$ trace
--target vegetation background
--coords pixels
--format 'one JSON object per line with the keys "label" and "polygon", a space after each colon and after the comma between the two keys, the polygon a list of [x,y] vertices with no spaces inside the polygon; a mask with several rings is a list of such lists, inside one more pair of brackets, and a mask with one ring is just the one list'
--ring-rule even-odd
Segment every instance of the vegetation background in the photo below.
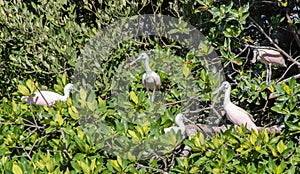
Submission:
{"label": "vegetation background", "polygon": [[[287,56],[297,61],[299,57],[300,43],[300,14],[299,0],[273,1],[264,1],[254,0],[250,1],[176,0],[171,1],[129,0],[110,1],[106,0],[91,1],[85,0],[71,1],[38,0],[24,1],[0,1],[0,91],[0,169],[2,173],[174,173],[297,173],[300,169],[300,149],[299,145],[300,125],[300,105],[299,66],[289,61]],[[36,90],[35,85],[42,89],[48,88],[61,93],[72,76],[78,57],[83,53],[85,45],[97,35],[98,31],[123,18],[143,14],[162,14],[178,18],[194,26],[202,32],[221,58],[226,79],[233,84],[231,96],[233,101],[253,115],[258,126],[284,125],[283,133],[279,135],[268,134],[264,131],[258,134],[247,133],[243,127],[237,130],[231,129],[206,139],[201,132],[183,142],[169,141],[174,145],[185,144],[191,147],[191,154],[182,158],[172,150],[150,159],[141,160],[129,153],[122,156],[111,155],[104,150],[102,145],[94,144],[91,137],[85,133],[79,123],[79,114],[74,106],[78,104],[75,99],[79,98],[79,105],[85,108],[85,112],[94,116],[100,116],[108,125],[107,134],[120,134],[131,139],[141,140],[154,137],[161,129],[172,125],[176,114],[180,111],[180,106],[175,104],[157,122],[147,126],[132,123],[121,116],[115,109],[116,103],[111,99],[112,78],[121,63],[143,50],[155,49],[163,54],[174,54],[182,62],[183,72],[192,74],[194,81],[199,87],[200,108],[210,107],[211,83],[206,70],[193,52],[185,49],[175,42],[161,37],[139,37],[135,43],[126,41],[120,44],[106,57],[100,57],[103,63],[99,66],[95,86],[96,92],[89,95],[82,91],[66,103],[58,103],[52,108],[26,105],[20,99],[22,95],[31,95]],[[269,46],[282,49],[286,54],[286,68],[272,68],[272,81],[270,85],[265,84],[266,68],[262,63],[251,64],[253,46]],[[152,105],[147,102],[147,96],[140,83],[141,73],[131,86],[132,91],[129,96],[123,96],[125,109],[130,109],[136,112],[149,111]],[[160,73],[168,103],[184,99],[176,81],[166,74]],[[197,122],[203,122],[209,113],[207,108],[198,113]]]}

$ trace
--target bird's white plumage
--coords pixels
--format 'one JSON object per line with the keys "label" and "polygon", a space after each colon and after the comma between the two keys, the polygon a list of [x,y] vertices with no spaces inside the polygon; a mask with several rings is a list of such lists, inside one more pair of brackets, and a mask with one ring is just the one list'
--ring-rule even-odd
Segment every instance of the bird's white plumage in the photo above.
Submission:
{"label": "bird's white plumage", "polygon": [[145,60],[145,63],[144,61],[146,72],[143,74],[142,79],[142,83],[144,87],[145,87],[147,91],[151,90],[153,91],[152,98],[152,102],[154,101],[154,97],[155,91],[156,91],[160,88],[161,84],[161,81],[159,75],[153,71],[151,69],[149,65],[149,56],[145,53],[141,53],[137,59],[130,64],[134,64],[133,63],[139,60]]}
{"label": "bird's white plumage", "polygon": [[175,124],[176,122],[177,126],[172,126],[164,129],[164,132],[167,133],[173,131],[177,134],[177,132],[181,131],[180,132],[182,133],[180,134],[184,136],[186,132],[185,131],[185,126],[183,120],[184,122],[185,116],[184,118],[183,114],[179,113],[181,114],[176,115],[175,120]]}
{"label": "bird's white plumage", "polygon": [[239,126],[243,125],[250,131],[252,129],[256,131],[258,130],[256,124],[255,126],[254,120],[251,114],[248,113],[248,112],[232,103],[230,100],[230,96],[231,86],[229,83],[230,82],[224,81],[221,86],[217,91],[218,91],[221,89],[223,89],[225,91],[224,102],[223,106],[226,113],[227,118],[234,124]]}
{"label": "bird's white plumage", "polygon": [[50,106],[54,104],[58,101],[60,101],[65,102],[69,96],[70,90],[74,90],[77,91],[77,90],[74,86],[74,85],[69,83],[69,84],[66,85],[64,89],[64,96],[61,95],[57,93],[49,91],[46,91],[34,92],[34,96],[23,96],[21,99],[21,100],[26,99],[25,101],[30,104],[40,105],[41,106],[45,106],[49,105]]}
{"label": "bird's white plumage", "polygon": [[230,102],[225,107],[224,105],[224,109],[226,113],[227,117],[230,121],[236,125],[240,126],[243,125],[249,130],[254,129],[256,132],[257,130],[257,128],[254,122],[253,121],[253,117],[243,109],[237,106]]}
{"label": "bird's white plumage", "polygon": [[145,72],[147,73],[143,74],[142,79],[142,83],[145,87],[147,90],[151,90],[153,91],[155,89],[159,89],[159,88],[161,85],[161,83],[159,75],[153,71],[149,71],[151,72]]}

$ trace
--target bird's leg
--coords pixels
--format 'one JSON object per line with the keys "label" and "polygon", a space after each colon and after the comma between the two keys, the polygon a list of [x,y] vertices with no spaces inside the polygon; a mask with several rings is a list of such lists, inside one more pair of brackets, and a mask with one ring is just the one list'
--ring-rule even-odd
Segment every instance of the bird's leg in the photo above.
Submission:
{"label": "bird's leg", "polygon": [[152,95],[152,104],[154,102],[154,98],[155,92],[156,87],[154,85],[154,89]]}
{"label": "bird's leg", "polygon": [[270,66],[266,65],[266,72],[267,70],[266,79],[266,84],[269,85],[270,81],[270,77],[268,76],[270,76],[269,72],[270,74],[269,70],[270,72],[269,67]]}
{"label": "bird's leg", "polygon": [[272,71],[271,73],[272,70],[271,67],[271,63],[269,63],[269,69],[268,67],[269,71],[269,84],[271,80]]}

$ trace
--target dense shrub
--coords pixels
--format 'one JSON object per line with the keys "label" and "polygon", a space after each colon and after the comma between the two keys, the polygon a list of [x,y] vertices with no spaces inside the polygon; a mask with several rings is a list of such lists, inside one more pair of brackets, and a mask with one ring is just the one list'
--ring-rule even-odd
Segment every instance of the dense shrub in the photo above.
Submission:
{"label": "dense shrub", "polygon": [[[152,1],[148,0],[138,1],[51,1],[0,1],[0,73],[1,77],[0,120],[0,168],[2,173],[119,173],[252,173],[296,173],[299,169],[300,152],[299,145],[300,126],[299,93],[299,65],[288,60],[299,58],[299,7],[297,0],[272,2],[260,1],[220,1],[206,0]],[[89,70],[95,74],[94,92],[90,93],[83,89],[78,93],[73,93],[66,103],[60,102],[51,107],[31,106],[21,101],[21,95],[32,95],[35,90],[48,88],[62,94],[63,87],[75,77],[78,72],[80,59],[89,53],[87,46],[92,41],[97,41],[100,33],[125,17],[130,17],[143,14],[160,14],[175,17],[194,26],[205,35],[207,40],[215,49],[221,61],[226,79],[233,84],[231,96],[233,101],[253,115],[258,126],[283,125],[283,135],[268,134],[265,130],[259,133],[245,131],[245,127],[232,128],[207,138],[201,133],[182,141],[179,135],[172,134],[168,137],[164,137],[166,146],[172,146],[171,150],[161,149],[161,153],[150,159],[139,160],[138,155],[131,154],[132,146],[125,143],[132,140],[141,141],[155,140],[164,128],[172,125],[174,116],[187,108],[175,102],[185,99],[185,90],[192,86],[198,88],[187,95],[199,95],[196,101],[197,108],[203,109],[193,115],[197,122],[206,123],[212,96],[211,89],[215,86],[204,61],[198,58],[198,50],[189,50],[175,40],[161,36],[141,36],[113,44],[114,48],[106,50],[108,54],[95,53],[102,64],[96,64],[94,69]],[[160,68],[159,74],[162,80],[162,91],[166,100],[170,105],[164,109],[160,109],[148,100],[148,95],[141,84],[142,66],[129,73],[135,80],[125,88],[131,91],[127,93],[118,93],[114,79],[117,73],[125,82],[127,75],[122,76],[124,62],[132,60],[140,51],[155,50],[156,61],[164,57],[165,62],[155,61],[150,65],[156,70]],[[250,64],[254,45],[278,47],[285,51],[286,68],[273,67],[271,85],[265,83],[266,69],[262,63]],[[119,135],[123,136],[116,143],[128,149],[128,153],[113,155],[106,150],[110,144],[94,143],[98,139],[107,141]],[[81,118],[83,114],[88,116],[89,122],[105,124],[102,128],[107,137],[86,133],[89,124],[83,124],[85,120]],[[153,118],[158,112],[161,117],[155,122],[137,122],[134,114],[125,115],[126,110]],[[191,154],[186,157],[181,157],[175,152],[179,151],[178,145],[191,147]],[[180,75],[175,77],[166,70],[172,63]],[[104,42],[106,38],[118,37],[120,33],[99,38]],[[185,31],[183,26],[182,31],[173,29],[173,33]],[[210,49],[204,45],[202,49]],[[90,65],[95,62],[85,62]],[[79,73],[85,75],[83,71]]]}

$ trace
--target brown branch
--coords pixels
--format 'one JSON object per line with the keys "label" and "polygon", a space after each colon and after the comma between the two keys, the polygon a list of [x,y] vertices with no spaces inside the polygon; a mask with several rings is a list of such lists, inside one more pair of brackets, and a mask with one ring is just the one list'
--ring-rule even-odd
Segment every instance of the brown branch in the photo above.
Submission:
{"label": "brown branch", "polygon": [[284,83],[282,82],[287,82],[292,78],[294,77],[296,79],[300,78],[300,74],[296,74],[298,75],[295,75],[286,79],[283,80],[278,83],[279,84]]}
{"label": "brown branch", "polygon": [[[277,80],[277,83],[281,81],[290,69],[294,64],[295,66],[295,63],[292,63],[286,70],[282,76]],[[298,57],[294,59],[296,60],[300,57],[298,56]]]}

